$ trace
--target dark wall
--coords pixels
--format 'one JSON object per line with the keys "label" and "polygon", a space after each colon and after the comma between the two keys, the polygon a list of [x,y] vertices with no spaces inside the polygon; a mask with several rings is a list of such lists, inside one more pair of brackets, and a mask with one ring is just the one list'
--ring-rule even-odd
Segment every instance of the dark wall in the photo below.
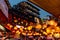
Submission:
{"label": "dark wall", "polygon": [[0,23],[3,22],[3,23],[7,22],[7,19],[1,10],[0,11]]}

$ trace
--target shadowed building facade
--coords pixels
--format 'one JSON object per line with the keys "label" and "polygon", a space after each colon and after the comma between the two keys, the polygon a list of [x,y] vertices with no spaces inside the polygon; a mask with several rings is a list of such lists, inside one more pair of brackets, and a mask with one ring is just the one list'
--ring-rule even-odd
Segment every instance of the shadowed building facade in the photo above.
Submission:
{"label": "shadowed building facade", "polygon": [[8,8],[6,4],[5,0],[0,0],[0,22],[2,23],[6,23],[8,20]]}
{"label": "shadowed building facade", "polygon": [[[32,3],[26,2],[20,2],[22,3],[17,3],[19,4],[15,5],[10,9],[10,13],[12,13],[12,22],[16,24],[21,24],[19,25],[25,26],[27,23],[29,25],[31,23],[40,23],[40,19],[39,14],[40,16],[39,9],[31,4]],[[15,21],[14,22],[14,20],[15,20]],[[20,20],[20,21],[19,22],[19,20]],[[18,22],[17,23],[17,21],[18,21]]]}

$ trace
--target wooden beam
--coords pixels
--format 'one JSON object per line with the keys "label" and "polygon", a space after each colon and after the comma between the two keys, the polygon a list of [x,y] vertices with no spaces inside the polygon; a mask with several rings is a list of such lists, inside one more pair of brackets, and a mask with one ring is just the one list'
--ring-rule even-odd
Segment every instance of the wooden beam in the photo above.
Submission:
{"label": "wooden beam", "polygon": [[59,18],[60,14],[60,0],[27,0],[35,4],[41,8],[52,14],[58,18]]}

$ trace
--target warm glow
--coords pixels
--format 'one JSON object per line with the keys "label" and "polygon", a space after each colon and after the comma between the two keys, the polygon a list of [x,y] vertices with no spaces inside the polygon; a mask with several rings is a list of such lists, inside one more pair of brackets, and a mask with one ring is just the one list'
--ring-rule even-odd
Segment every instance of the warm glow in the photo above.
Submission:
{"label": "warm glow", "polygon": [[22,26],[20,29],[21,33],[23,30]]}
{"label": "warm glow", "polygon": [[17,28],[20,28],[22,26],[16,25]]}
{"label": "warm glow", "polygon": [[47,24],[57,26],[57,23],[53,20],[51,20],[47,22],[49,23]]}
{"label": "warm glow", "polygon": [[46,28],[47,28],[47,24],[43,24],[43,29]]}
{"label": "warm glow", "polygon": [[10,30],[11,28],[14,26],[8,23],[7,26]]}
{"label": "warm glow", "polygon": [[60,28],[58,27],[56,27],[56,32],[60,32]]}
{"label": "warm glow", "polygon": [[18,22],[18,20],[14,20],[14,22]]}
{"label": "warm glow", "polygon": [[58,27],[56,27],[56,30],[60,30],[60,28]]}
{"label": "warm glow", "polygon": [[10,26],[9,22],[7,25],[8,26]]}
{"label": "warm glow", "polygon": [[26,34],[30,36],[33,34],[31,33]]}
{"label": "warm glow", "polygon": [[28,26],[28,28],[26,29],[31,30],[32,28],[32,26]]}
{"label": "warm glow", "polygon": [[[28,36],[32,36],[33,35],[35,36],[35,35],[39,35],[42,36],[42,34],[40,32],[42,32],[44,35],[47,35],[47,36],[53,36],[57,38],[60,38],[60,26],[57,25],[58,23],[53,20],[47,21],[46,23],[44,23],[41,25],[41,24],[32,25],[33,23],[31,22],[30,25],[25,27],[24,26],[21,26],[17,24],[14,28],[12,32],[19,34],[22,33],[22,35],[26,36],[27,34]],[[13,25],[10,24],[8,23],[7,26],[8,28],[13,28]],[[14,21],[17,22],[17,20]],[[37,29],[39,32],[37,32]],[[23,23],[23,22],[22,23]],[[34,28],[34,29],[33,28]],[[33,30],[32,30],[33,29]],[[35,31],[36,30],[36,31]]]}
{"label": "warm glow", "polygon": [[27,30],[27,28],[23,28],[26,30]]}
{"label": "warm glow", "polygon": [[21,33],[24,35],[26,35],[26,33],[24,32]]}
{"label": "warm glow", "polygon": [[35,28],[38,29],[40,29],[42,26],[39,24],[37,24]]}
{"label": "warm glow", "polygon": [[55,32],[54,37],[59,38],[60,38],[60,34],[58,33],[56,33]]}
{"label": "warm glow", "polygon": [[14,29],[12,32],[15,33]]}
{"label": "warm glow", "polygon": [[17,30],[19,28],[15,27],[14,26],[14,30]]}
{"label": "warm glow", "polygon": [[44,31],[43,34],[47,35],[46,31],[45,33]]}
{"label": "warm glow", "polygon": [[39,33],[35,32],[35,35],[41,35]]}
{"label": "warm glow", "polygon": [[16,34],[20,34],[20,33],[17,29]]}
{"label": "warm glow", "polygon": [[12,28],[14,26],[11,25],[8,27]]}
{"label": "warm glow", "polygon": [[55,32],[54,28],[53,30],[52,28],[52,32]]}
{"label": "warm glow", "polygon": [[48,27],[46,30],[47,33],[51,33],[51,31]]}

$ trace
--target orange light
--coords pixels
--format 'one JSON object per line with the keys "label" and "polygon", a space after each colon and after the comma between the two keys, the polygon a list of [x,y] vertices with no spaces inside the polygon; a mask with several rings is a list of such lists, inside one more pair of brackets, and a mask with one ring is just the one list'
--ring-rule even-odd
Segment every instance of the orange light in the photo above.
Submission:
{"label": "orange light", "polygon": [[14,26],[11,25],[8,27],[12,28]]}
{"label": "orange light", "polygon": [[14,27],[12,25],[8,23],[7,26],[10,28]]}
{"label": "orange light", "polygon": [[21,33],[26,36],[26,33],[24,32]]}
{"label": "orange light", "polygon": [[29,25],[33,25],[33,21],[32,23],[31,21]]}
{"label": "orange light", "polygon": [[26,30],[28,28],[23,28]]}
{"label": "orange light", "polygon": [[47,26],[46,24],[43,24],[43,29],[48,27]]}
{"label": "orange light", "polygon": [[20,31],[24,32],[23,31],[23,28],[21,26]]}
{"label": "orange light", "polygon": [[28,26],[27,30],[28,28],[28,30],[32,30],[32,26]]}
{"label": "orange light", "polygon": [[7,25],[8,26],[10,26],[9,22]]}
{"label": "orange light", "polygon": [[19,29],[18,31],[17,29],[16,34],[20,34]]}
{"label": "orange light", "polygon": [[48,27],[46,30],[47,33],[51,33],[51,31]]}
{"label": "orange light", "polygon": [[30,36],[33,34],[31,33],[26,34]]}
{"label": "orange light", "polygon": [[56,27],[56,32],[60,32],[60,28],[58,27]]}
{"label": "orange light", "polygon": [[56,30],[60,30],[59,27],[56,27]]}
{"label": "orange light", "polygon": [[39,34],[40,36],[42,35],[40,34]]}
{"label": "orange light", "polygon": [[46,31],[45,33],[44,31],[43,34],[47,35]]}
{"label": "orange light", "polygon": [[14,20],[14,22],[18,22],[18,20]]}
{"label": "orange light", "polygon": [[55,32],[54,37],[59,38],[60,38],[60,34],[58,33],[56,33]]}
{"label": "orange light", "polygon": [[38,29],[40,29],[42,26],[39,24],[37,24],[35,28]]}
{"label": "orange light", "polygon": [[53,20],[51,20],[47,22],[49,23],[47,24],[57,26],[57,23]]}
{"label": "orange light", "polygon": [[15,33],[14,29],[12,32]]}
{"label": "orange light", "polygon": [[39,33],[35,32],[35,35],[41,35]]}
{"label": "orange light", "polygon": [[33,35],[35,36],[35,32]]}
{"label": "orange light", "polygon": [[17,30],[19,28],[15,27],[14,26],[14,30]]}
{"label": "orange light", "polygon": [[55,32],[55,29],[52,29],[52,32]]}

